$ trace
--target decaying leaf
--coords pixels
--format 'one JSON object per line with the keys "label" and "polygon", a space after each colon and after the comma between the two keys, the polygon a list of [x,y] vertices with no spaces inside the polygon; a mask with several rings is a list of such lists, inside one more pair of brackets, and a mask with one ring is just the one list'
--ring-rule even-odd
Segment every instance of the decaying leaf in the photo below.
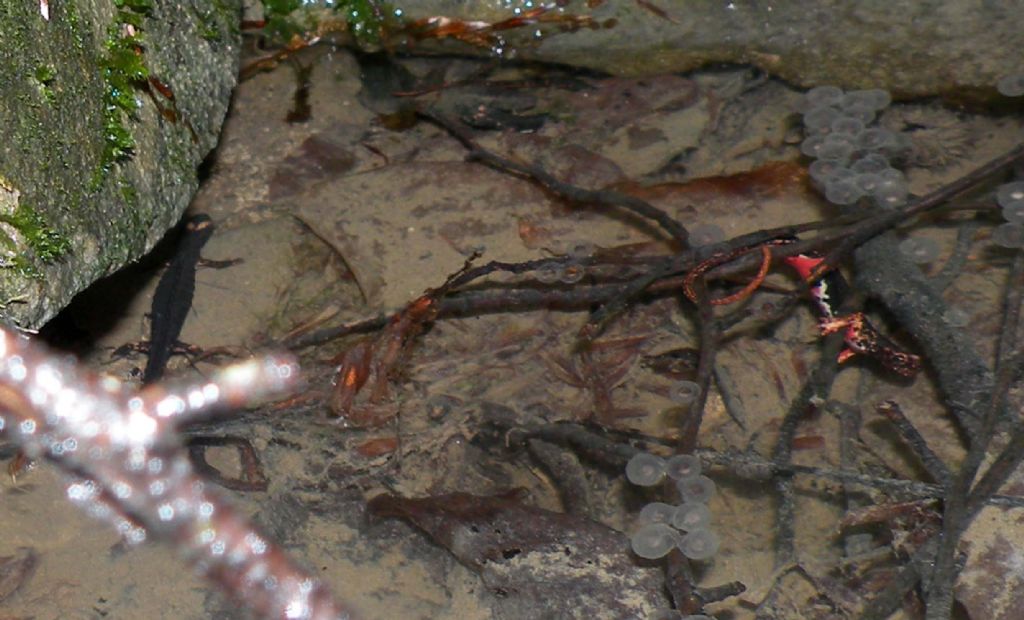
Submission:
{"label": "decaying leaf", "polygon": [[33,548],[27,547],[19,547],[13,555],[0,557],[0,602],[4,601],[17,592],[33,575],[38,564],[38,556]]}
{"label": "decaying leaf", "polygon": [[646,618],[654,609],[667,606],[661,573],[657,567],[640,565],[628,550],[628,540],[623,534],[594,521],[541,509],[523,503],[520,489],[497,495],[485,496],[457,493],[414,500],[384,493],[369,502],[370,513],[378,517],[399,517],[416,525],[463,563],[478,573],[494,597],[495,617],[508,618]]}

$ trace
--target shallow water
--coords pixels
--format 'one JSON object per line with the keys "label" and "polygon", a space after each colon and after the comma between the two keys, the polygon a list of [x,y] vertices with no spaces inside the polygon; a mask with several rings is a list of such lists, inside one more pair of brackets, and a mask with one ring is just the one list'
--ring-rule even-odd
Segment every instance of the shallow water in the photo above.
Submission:
{"label": "shallow water", "polygon": [[[453,618],[540,617],[508,593],[506,581],[547,574],[546,609],[555,617],[576,617],[582,610],[559,607],[559,578],[572,593],[568,568],[528,566],[513,576],[454,557],[403,521],[366,518],[366,500],[387,491],[417,497],[457,492],[487,495],[524,487],[525,503],[586,518],[627,533],[648,496],[625,483],[622,475],[573,456],[559,471],[482,435],[482,420],[500,406],[527,421],[584,421],[670,439],[681,414],[671,398],[675,379],[641,362],[645,356],[699,344],[691,306],[665,298],[639,305],[610,324],[588,368],[572,354],[574,338],[588,314],[541,309],[439,320],[412,348],[377,415],[380,428],[357,428],[334,419],[327,405],[339,353],[356,343],[355,337],[300,351],[309,382],[300,400],[192,429],[190,433],[244,436],[259,454],[268,479],[267,491],[227,494],[367,617]],[[206,348],[229,347],[242,355],[321,315],[336,324],[399,308],[458,270],[475,250],[487,260],[526,261],[587,244],[605,249],[641,243],[646,253],[667,253],[664,235],[630,215],[568,205],[522,179],[464,161],[464,148],[433,125],[421,122],[401,131],[387,130],[378,95],[363,89],[358,58],[343,50],[315,48],[297,58],[310,67],[309,121],[289,124],[297,81],[289,65],[256,75],[239,86],[218,152],[192,208],[219,223],[204,257],[244,261],[224,270],[201,269],[183,341]],[[614,187],[644,198],[687,226],[717,224],[728,238],[763,228],[836,216],[806,180],[795,111],[801,91],[741,68],[637,80],[523,67],[505,69],[470,60],[408,58],[401,62],[412,77],[443,75],[451,85],[416,99],[470,121],[482,110],[515,123],[537,114],[544,124],[529,132],[500,129],[476,133],[483,146],[540,164],[562,179],[589,188]],[[130,549],[68,505],[59,473],[42,463],[1,486],[0,526],[6,533],[0,555],[29,546],[39,555],[35,572],[2,604],[7,617],[233,618],[240,613],[161,545]],[[718,386],[708,403],[698,444],[707,448],[771,450],[782,415],[819,357],[819,342],[810,303],[769,329],[751,330],[720,348]],[[709,503],[722,548],[695,574],[700,586],[742,581],[749,591],[711,609],[736,619],[750,618],[766,596],[777,619],[810,617],[819,593],[788,573],[773,591],[773,493],[712,468],[720,489]],[[868,360],[846,365],[830,395],[862,415],[856,465],[877,475],[920,479],[917,463],[873,408],[892,397],[947,463],[962,459],[963,446],[926,372],[910,382],[898,381]],[[933,101],[894,103],[880,122],[908,134],[915,147],[906,167],[912,193],[922,195],[1022,141],[1021,117],[953,112]],[[91,344],[85,362],[101,371],[130,377],[144,358],[109,360],[110,348],[146,337],[146,311],[161,268],[156,260],[86,292],[62,321],[61,333]],[[884,539],[836,538],[843,512],[839,485],[818,480],[797,494],[796,549],[804,570],[819,576],[866,553],[889,554]],[[944,299],[970,319],[966,327],[983,359],[992,359],[1007,261],[985,239],[993,222],[985,219]],[[822,411],[800,422],[793,462],[838,469],[840,424],[835,415]],[[948,256],[967,217],[954,214],[906,224]],[[978,546],[1016,525],[1011,511],[985,511],[970,535]],[[760,308],[800,284],[777,268],[747,307]],[[985,593],[986,564],[972,555],[961,594],[969,605]],[[175,359],[169,376],[203,377],[212,366]],[[658,606],[651,597],[614,592],[642,617]],[[238,471],[237,455],[220,448],[207,456],[226,473]],[[634,561],[624,541],[618,563],[656,577],[656,565]],[[585,500],[570,506],[562,483],[576,479]],[[693,181],[752,170],[762,173],[728,180]],[[611,404],[594,397],[595,373]],[[587,616],[616,618],[610,607]],[[921,269],[937,274],[942,259]]]}

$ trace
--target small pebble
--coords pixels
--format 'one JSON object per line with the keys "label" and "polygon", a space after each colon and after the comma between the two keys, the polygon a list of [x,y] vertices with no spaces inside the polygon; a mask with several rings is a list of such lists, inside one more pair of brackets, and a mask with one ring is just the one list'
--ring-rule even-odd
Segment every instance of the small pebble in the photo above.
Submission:
{"label": "small pebble", "polygon": [[680,405],[687,406],[691,404],[700,394],[700,387],[696,382],[683,380],[678,382],[671,390],[670,395],[671,400]]}
{"label": "small pebble", "polygon": [[892,159],[899,158],[910,152],[913,147],[913,142],[909,136],[903,132],[897,132],[892,134],[893,142],[888,146],[882,149],[882,153]]}
{"label": "small pebble", "polygon": [[680,611],[673,609],[658,609],[647,616],[647,620],[684,620],[684,617]]}
{"label": "small pebble", "polygon": [[934,262],[938,256],[940,251],[939,244],[933,239],[921,237],[908,237],[899,244],[899,250],[904,256],[916,264],[921,265],[925,265]]}
{"label": "small pebble", "polygon": [[956,327],[958,328],[966,326],[970,321],[969,315],[961,309],[956,307],[949,307],[943,314],[944,321],[952,327]]}
{"label": "small pebble", "polygon": [[725,239],[725,234],[721,227],[714,224],[698,224],[690,229],[690,242],[695,247],[710,245],[721,242]]}
{"label": "small pebble", "polygon": [[695,478],[701,474],[702,465],[700,460],[697,456],[690,454],[678,454],[667,460],[666,467],[666,472],[669,478],[673,480],[686,480]]}
{"label": "small pebble", "polygon": [[1024,248],[1024,225],[1013,223],[1007,223],[999,226],[994,229],[991,236],[992,242],[998,246],[1010,249],[1019,249]]}
{"label": "small pebble", "polygon": [[680,543],[680,536],[678,531],[665,523],[654,523],[643,526],[634,533],[630,540],[632,549],[636,555],[646,559],[657,559],[663,557],[675,546]]}
{"label": "small pebble", "polygon": [[640,452],[633,456],[626,465],[626,477],[630,482],[639,486],[652,486],[660,482],[664,477],[666,469],[665,461],[659,457],[645,452]]}
{"label": "small pebble", "polygon": [[447,416],[462,403],[458,398],[445,394],[435,394],[426,399],[425,405],[427,414],[429,419],[434,420],[442,419]]}
{"label": "small pebble", "polygon": [[684,502],[688,502],[707,503],[714,496],[716,488],[715,483],[708,477],[703,474],[695,478],[677,480],[676,483],[677,488]]}
{"label": "small pebble", "polygon": [[583,242],[585,243],[578,243],[573,246],[569,253],[570,256],[576,259],[582,259],[589,258],[596,250],[596,246],[591,243]]}
{"label": "small pebble", "polygon": [[710,530],[697,530],[692,532],[687,533],[678,544],[680,551],[688,558],[692,560],[705,560],[710,558],[716,554],[719,548],[720,542],[716,534]]}

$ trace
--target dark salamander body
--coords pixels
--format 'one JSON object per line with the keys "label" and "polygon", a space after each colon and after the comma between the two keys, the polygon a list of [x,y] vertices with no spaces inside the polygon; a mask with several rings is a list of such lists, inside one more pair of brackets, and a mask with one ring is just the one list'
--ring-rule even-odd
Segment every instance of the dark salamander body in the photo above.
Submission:
{"label": "dark salamander body", "polygon": [[151,330],[148,361],[143,374],[143,383],[148,384],[160,378],[170,357],[191,307],[194,293],[196,270],[202,248],[215,230],[212,220],[207,215],[198,215],[188,220],[183,238],[175,255],[159,282],[153,297],[151,312]]}

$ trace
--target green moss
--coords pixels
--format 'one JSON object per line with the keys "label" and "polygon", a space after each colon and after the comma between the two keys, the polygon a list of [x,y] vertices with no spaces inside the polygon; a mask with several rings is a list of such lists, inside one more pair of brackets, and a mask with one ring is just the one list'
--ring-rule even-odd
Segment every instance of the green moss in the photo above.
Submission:
{"label": "green moss", "polygon": [[56,103],[56,94],[53,89],[52,85],[56,78],[56,70],[54,66],[49,64],[41,64],[34,69],[32,77],[35,81],[39,93],[46,102],[51,106]]}
{"label": "green moss", "polygon": [[389,4],[370,0],[349,0],[336,3],[336,10],[344,13],[350,30],[361,46],[374,46],[379,45],[389,23],[389,17],[395,14],[394,10]]}
{"label": "green moss", "polygon": [[215,27],[204,24],[200,33],[200,36],[205,40],[209,42],[221,42],[221,35],[219,30]]}
{"label": "green moss", "polygon": [[99,175],[94,175],[94,181],[101,182],[113,165],[127,160],[133,155],[135,142],[128,125],[128,120],[134,118],[140,106],[137,94],[145,85],[149,75],[144,59],[144,41],[142,35],[142,19],[152,11],[151,0],[116,0],[117,18],[109,29],[104,52],[99,62],[106,88],[103,99],[104,111],[104,148]]}
{"label": "green moss", "polygon": [[209,0],[191,8],[192,12],[196,16],[200,35],[206,41],[212,43],[219,43],[224,39],[222,29],[224,25],[222,21],[222,16],[232,16],[228,21],[227,31],[233,33],[239,31],[241,26],[240,21],[235,14],[235,7],[222,0]]}
{"label": "green moss", "polygon": [[114,5],[119,9],[130,11],[138,15],[147,15],[152,11],[153,5],[152,0],[114,0]]}
{"label": "green moss", "polygon": [[264,15],[266,23],[263,29],[264,36],[274,43],[283,44],[290,40],[294,35],[300,35],[305,29],[305,24],[300,23],[292,14],[303,5],[301,0],[264,0]]}
{"label": "green moss", "polygon": [[[50,227],[40,213],[21,201],[12,214],[0,215],[0,221],[8,224],[17,230],[32,253],[39,260],[47,263],[58,259],[70,250],[70,243],[68,239]],[[0,260],[0,266],[15,269],[24,277],[39,278],[43,276],[30,258],[10,235],[0,229],[0,245],[7,246],[11,252]]]}
{"label": "green moss", "polygon": [[131,212],[135,212],[138,205],[138,193],[135,187],[129,181],[121,179],[118,183],[118,189],[120,190],[121,196],[127,206],[132,207]]}
{"label": "green moss", "polygon": [[56,68],[52,65],[47,64],[38,66],[35,71],[35,79],[43,84],[48,85],[54,81],[56,77]]}
{"label": "green moss", "polygon": [[322,0],[318,3],[299,0],[263,0],[266,25],[263,33],[268,39],[278,44],[285,44],[295,35],[306,36],[317,28],[317,14],[314,9],[332,9],[335,13],[343,15],[349,30],[359,45],[365,47],[377,47],[394,19],[396,12],[391,4],[374,0]]}

